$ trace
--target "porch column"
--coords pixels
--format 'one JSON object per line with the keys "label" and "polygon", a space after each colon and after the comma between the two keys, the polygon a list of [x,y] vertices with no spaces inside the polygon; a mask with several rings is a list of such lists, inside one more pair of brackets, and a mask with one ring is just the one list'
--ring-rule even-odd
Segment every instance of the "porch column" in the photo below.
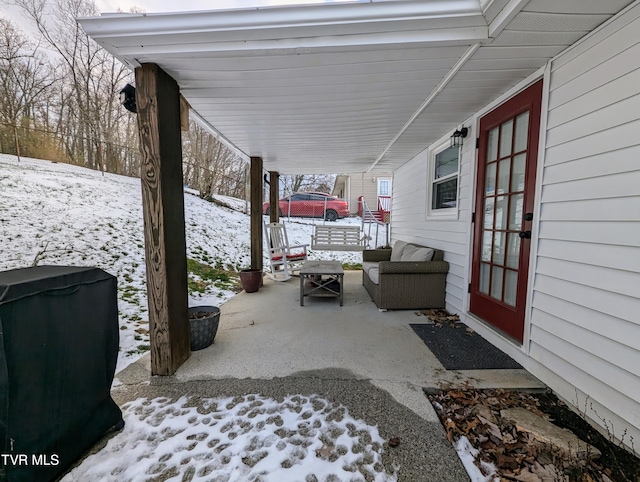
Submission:
{"label": "porch column", "polygon": [[262,215],[263,193],[263,179],[262,175],[263,169],[263,161],[261,157],[251,157],[250,162],[250,200],[251,204],[250,211],[251,268],[262,270],[263,266],[262,252],[263,246],[263,226]]}
{"label": "porch column", "polygon": [[270,192],[269,201],[271,209],[270,210],[270,222],[275,223],[279,222],[279,173],[274,171],[269,171],[270,179]]}
{"label": "porch column", "polygon": [[144,64],[135,70],[139,137],[146,264],[152,375],[172,375],[190,355],[189,325],[187,312],[188,298],[182,162],[179,88],[176,82],[155,64]]}

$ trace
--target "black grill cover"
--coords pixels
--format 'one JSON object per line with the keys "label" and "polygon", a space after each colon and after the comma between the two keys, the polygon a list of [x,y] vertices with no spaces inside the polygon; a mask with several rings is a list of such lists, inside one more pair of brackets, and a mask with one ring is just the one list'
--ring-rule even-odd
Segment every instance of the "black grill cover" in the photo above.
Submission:
{"label": "black grill cover", "polygon": [[[109,394],[115,372],[119,343],[116,278],[98,268],[51,266],[40,266],[0,272],[0,444],[6,479],[10,481],[47,481],[53,479],[65,470],[111,428],[122,424],[122,413]],[[15,457],[25,454],[16,465],[5,454]]]}

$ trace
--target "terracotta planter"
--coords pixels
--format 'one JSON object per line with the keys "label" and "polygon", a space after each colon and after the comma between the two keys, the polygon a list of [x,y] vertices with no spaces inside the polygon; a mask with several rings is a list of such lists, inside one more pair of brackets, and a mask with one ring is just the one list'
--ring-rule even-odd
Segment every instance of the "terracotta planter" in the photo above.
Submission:
{"label": "terracotta planter", "polygon": [[250,293],[257,292],[262,284],[263,272],[259,269],[245,269],[239,272],[242,287],[246,293]]}

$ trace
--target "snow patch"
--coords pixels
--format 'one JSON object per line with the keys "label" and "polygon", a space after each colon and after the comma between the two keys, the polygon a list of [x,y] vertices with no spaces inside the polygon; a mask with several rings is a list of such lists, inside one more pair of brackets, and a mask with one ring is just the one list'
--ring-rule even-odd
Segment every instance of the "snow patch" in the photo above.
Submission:
{"label": "snow patch", "polygon": [[125,428],[111,439],[103,450],[89,457],[63,478],[62,482],[115,480],[124,481],[148,480],[155,477],[164,480],[195,480],[279,482],[285,480],[308,481],[364,481],[389,482],[397,480],[397,473],[387,474],[381,463],[383,444],[378,429],[350,416],[346,407],[316,396],[288,396],[281,402],[258,395],[247,395],[234,398],[202,399],[197,406],[184,396],[173,403],[168,398],[138,399],[123,406]]}

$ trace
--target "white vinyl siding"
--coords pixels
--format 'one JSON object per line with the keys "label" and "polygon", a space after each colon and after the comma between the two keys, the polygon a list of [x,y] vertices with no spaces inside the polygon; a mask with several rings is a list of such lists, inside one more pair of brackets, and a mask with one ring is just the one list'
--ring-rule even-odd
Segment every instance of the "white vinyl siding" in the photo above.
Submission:
{"label": "white vinyl siding", "polygon": [[[429,178],[429,150],[427,149],[408,162],[394,173],[392,215],[393,219],[392,234],[393,241],[399,239],[443,250],[445,259],[450,265],[446,287],[446,307],[450,312],[464,313],[464,299],[466,292],[466,276],[470,222],[471,168],[474,161],[475,150],[472,142],[466,142],[461,149],[459,162],[457,215],[454,219],[442,220],[427,219],[427,204],[432,201],[427,199]],[[474,135],[471,131],[467,137],[472,139]],[[434,145],[442,147],[442,141]]]}
{"label": "white vinyl siding", "polygon": [[571,402],[580,394],[579,406],[586,398],[598,408],[598,415],[592,413],[587,402],[587,415],[593,419],[604,418],[620,436],[626,428],[637,440],[640,429],[640,164],[640,144],[637,133],[640,129],[640,27],[640,5],[636,6],[555,60],[551,66],[549,101],[536,268],[531,317],[530,356],[568,383],[552,387]]}

